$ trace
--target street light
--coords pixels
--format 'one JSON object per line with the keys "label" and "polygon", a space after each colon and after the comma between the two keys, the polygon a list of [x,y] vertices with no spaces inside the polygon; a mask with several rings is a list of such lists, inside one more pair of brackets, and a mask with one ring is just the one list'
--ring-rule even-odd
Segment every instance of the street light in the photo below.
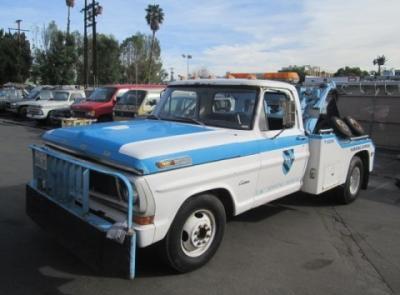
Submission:
{"label": "street light", "polygon": [[187,60],[187,79],[189,79],[189,60],[192,59],[192,55],[188,54],[182,54],[182,57]]}

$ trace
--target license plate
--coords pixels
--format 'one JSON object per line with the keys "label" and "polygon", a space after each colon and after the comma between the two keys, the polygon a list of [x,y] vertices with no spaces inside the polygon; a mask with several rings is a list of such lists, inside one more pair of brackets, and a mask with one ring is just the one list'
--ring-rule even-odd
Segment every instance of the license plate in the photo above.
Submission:
{"label": "license plate", "polygon": [[34,162],[34,164],[35,166],[44,170],[47,170],[47,154],[41,152],[35,151]]}

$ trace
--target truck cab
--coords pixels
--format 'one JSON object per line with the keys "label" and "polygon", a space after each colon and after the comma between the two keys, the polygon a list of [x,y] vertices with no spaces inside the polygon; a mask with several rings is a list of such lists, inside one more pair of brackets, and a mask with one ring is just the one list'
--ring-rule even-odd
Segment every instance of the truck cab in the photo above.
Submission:
{"label": "truck cab", "polygon": [[[367,187],[369,174],[373,167],[374,146],[368,136],[345,136],[336,133],[332,127],[315,128],[320,116],[325,113],[328,88],[319,86],[319,95],[307,96],[291,84],[267,80],[220,79],[180,81],[172,83],[167,87],[153,112],[147,119],[100,124],[85,127],[65,128],[49,131],[43,136],[46,146],[33,146],[34,177],[27,187],[27,212],[39,224],[52,224],[53,232],[62,232],[68,221],[85,225],[75,227],[71,239],[77,242],[77,237],[95,234],[102,249],[111,249],[105,254],[98,253],[90,257],[110,257],[111,261],[123,261],[124,275],[134,278],[135,247],[145,247],[160,242],[160,250],[166,262],[178,272],[187,272],[202,266],[215,254],[223,238],[227,217],[234,216],[297,191],[318,195],[329,190],[336,190],[339,203],[350,203],[356,199],[361,189]],[[109,270],[114,268],[106,262],[98,268]],[[58,214],[43,214],[49,210]],[[82,247],[88,246],[83,238]],[[67,175],[60,171],[68,171]],[[86,261],[88,257],[80,257]]]}

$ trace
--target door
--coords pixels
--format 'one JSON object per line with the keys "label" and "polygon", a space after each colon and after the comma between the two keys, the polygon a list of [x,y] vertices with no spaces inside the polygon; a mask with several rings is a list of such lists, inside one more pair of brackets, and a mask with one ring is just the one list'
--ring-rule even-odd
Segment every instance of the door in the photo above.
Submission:
{"label": "door", "polygon": [[[308,139],[305,135],[297,111],[294,126],[285,126],[285,115],[289,109],[290,101],[294,102],[294,97],[289,91],[277,89],[266,90],[263,96],[263,111],[260,116],[264,116],[265,125],[262,132],[263,138],[260,145],[260,155],[261,165],[257,184],[257,188],[255,200],[255,207],[297,191],[301,189],[303,176],[305,171],[309,153],[308,148]],[[298,104],[295,109],[299,109]]]}

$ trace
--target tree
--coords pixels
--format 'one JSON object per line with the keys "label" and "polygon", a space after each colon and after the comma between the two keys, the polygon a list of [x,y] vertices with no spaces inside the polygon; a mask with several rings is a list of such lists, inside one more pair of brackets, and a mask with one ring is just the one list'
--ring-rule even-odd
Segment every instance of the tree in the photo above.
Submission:
{"label": "tree", "polygon": [[30,44],[26,38],[25,34],[21,33],[18,37],[17,33],[14,34],[6,33],[2,30],[0,30],[0,84],[3,84],[7,82],[18,82],[23,83],[30,75],[30,71],[32,63],[32,59],[31,55]]}
{"label": "tree", "polygon": [[204,79],[208,79],[214,76],[206,67],[202,67],[192,72],[192,77],[197,78]]}
{"label": "tree", "polygon": [[385,56],[383,55],[381,56],[376,56],[378,57],[373,60],[373,65],[378,65],[378,76],[382,75],[381,74],[381,66],[383,66],[386,62],[387,61]]}
{"label": "tree", "polygon": [[338,69],[334,75],[334,77],[342,77],[351,76],[364,77],[369,75],[368,71],[362,70],[358,67],[352,67],[346,66],[346,67]]}
{"label": "tree", "polygon": [[75,3],[75,0],[66,0],[66,4],[68,9],[67,24],[67,34],[71,33],[70,32],[70,9],[74,7]]}
{"label": "tree", "polygon": [[67,34],[59,30],[58,29],[54,22],[45,27],[42,33],[43,44],[42,48],[35,49],[34,56],[34,62],[32,76],[35,82],[39,82],[43,84],[62,85],[71,84],[75,84],[76,79],[78,58],[76,41],[74,34]]}
{"label": "tree", "polygon": [[[123,69],[123,77],[121,81],[131,83],[147,83],[149,76],[151,81],[160,83],[165,79],[167,74],[162,68],[162,64],[160,56],[161,52],[159,42],[156,37],[153,41],[151,36],[147,36],[139,32],[134,35],[124,40],[121,45],[121,61]],[[151,45],[154,41],[153,48],[152,61],[151,60],[152,65],[151,69],[147,66],[149,62],[148,59],[150,55]]]}
{"label": "tree", "polygon": [[305,72],[305,67],[303,66],[298,66],[294,65],[294,66],[283,67],[279,72],[295,72],[299,75],[300,79],[300,83],[304,82],[305,80],[306,73]]}
{"label": "tree", "polygon": [[150,82],[151,76],[150,78],[152,63],[152,58],[155,40],[155,36],[156,32],[160,29],[160,25],[163,23],[164,19],[164,13],[162,9],[159,5],[156,4],[152,5],[150,3],[146,9],[146,20],[152,32],[152,39],[150,52],[149,63],[149,69],[148,73],[149,73],[148,81],[150,84]]}
{"label": "tree", "polygon": [[[97,34],[97,54],[99,62],[98,67],[98,75],[97,79],[99,84],[104,84],[115,83],[119,82],[122,77],[122,68],[120,58],[120,46],[118,42],[112,35]],[[92,50],[92,48],[89,49]]]}

